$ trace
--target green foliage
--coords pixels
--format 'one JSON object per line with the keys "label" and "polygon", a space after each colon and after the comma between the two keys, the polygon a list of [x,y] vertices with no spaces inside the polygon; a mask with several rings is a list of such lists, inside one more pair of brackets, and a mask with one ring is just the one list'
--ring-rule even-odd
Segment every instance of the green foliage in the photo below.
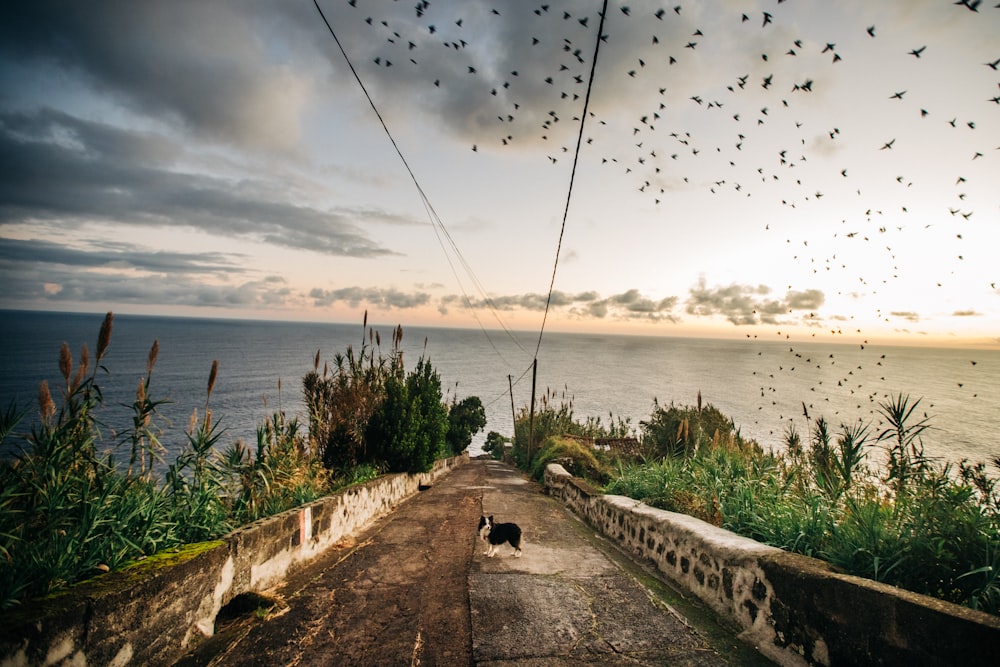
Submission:
{"label": "green foliage", "polygon": [[245,524],[309,502],[326,494],[334,485],[329,472],[318,459],[308,454],[306,438],[300,433],[297,418],[288,419],[282,412],[277,412],[257,428],[257,451],[250,450],[242,441],[237,441],[224,450],[220,458],[221,469],[225,471],[226,501],[237,524]]}
{"label": "green foliage", "polygon": [[667,407],[662,407],[654,398],[654,408],[649,420],[640,421],[640,425],[644,447],[654,458],[669,457],[690,456],[700,448],[716,443],[721,439],[733,439],[739,437],[731,419],[722,414],[719,410],[710,404],[702,406],[701,396],[699,391],[697,406],[676,406],[672,403]]}
{"label": "green foliage", "polygon": [[366,330],[359,355],[349,346],[345,354],[336,353],[333,369],[325,364],[321,375],[319,371],[320,353],[316,353],[313,370],[302,379],[304,400],[309,416],[309,431],[311,447],[328,468],[335,471],[348,469],[372,459],[372,453],[368,451],[365,434],[369,422],[385,396],[387,380],[402,373],[402,352],[400,348],[403,334],[401,326],[393,330],[392,345],[387,357],[381,350],[381,336],[371,329]]}
{"label": "green foliage", "polygon": [[609,476],[607,469],[598,459],[592,446],[575,438],[560,436],[549,436],[541,444],[539,452],[532,465],[531,474],[535,479],[541,479],[548,464],[554,462],[560,463],[573,475],[583,477],[601,484],[605,483]]}
{"label": "green foliage", "polygon": [[378,461],[383,462],[389,472],[426,472],[443,451],[448,425],[447,410],[442,402],[440,378],[428,360],[421,358],[413,371],[404,377],[401,367],[384,381],[384,397],[369,421],[364,437]]}
{"label": "green foliage", "polygon": [[473,436],[485,427],[487,422],[484,408],[478,396],[471,396],[450,405],[448,412],[448,419],[449,423],[446,440],[450,455],[458,455],[465,451],[471,443]]}
{"label": "green foliage", "polygon": [[927,418],[911,424],[915,403],[900,395],[879,405],[888,425],[874,440],[889,442],[884,476],[864,465],[875,446],[866,423],[842,424],[835,435],[822,417],[814,420],[806,451],[792,430],[785,438],[799,445],[776,455],[738,441],[697,447],[685,457],[668,454],[654,463],[621,465],[606,491],[643,500],[656,507],[688,513],[762,542],[826,560],[845,571],[996,614],[1000,612],[1000,494],[984,463],[936,464],[924,456],[919,436],[929,427]]}
{"label": "green foliage", "polygon": [[509,440],[496,431],[490,431],[487,435],[483,449],[485,452],[490,453],[494,459],[499,460],[503,459],[505,447]]}
{"label": "green foliage", "polygon": [[[58,362],[64,383],[59,411],[46,383],[41,384],[38,397],[40,421],[28,435],[21,436],[16,457],[0,462],[0,554],[0,608],[10,607],[31,596],[44,595],[74,581],[94,575],[132,559],[178,543],[177,521],[171,514],[168,496],[151,478],[147,471],[137,472],[130,466],[124,473],[109,453],[101,452],[102,438],[97,415],[104,400],[98,379],[107,373],[100,363],[109,348],[113,318],[109,312],[102,325],[93,368],[85,346],[75,372],[68,347],[64,345]],[[10,440],[19,415],[11,408],[3,416],[1,431]],[[151,423],[141,418],[127,441],[141,443]]]}
{"label": "green foliage", "polygon": [[[63,380],[56,403],[47,383],[41,383],[38,396],[39,421],[29,434],[14,433],[26,413],[12,403],[0,415],[0,443],[16,451],[15,456],[0,461],[0,608],[7,608],[132,561],[182,544],[216,538],[244,523],[300,505],[333,491],[338,486],[371,479],[379,474],[380,466],[367,462],[345,468],[334,478],[296,420],[277,412],[258,427],[255,451],[240,441],[221,447],[226,432],[212,416],[210,400],[219,367],[213,362],[200,419],[196,409],[186,432],[186,445],[160,478],[153,474],[154,464],[162,460],[158,407],[163,403],[150,397],[158,347],[155,341],[150,351],[145,376],[138,385],[129,427],[115,430],[99,421],[104,402],[101,384],[108,373],[101,363],[110,345],[113,316],[109,313],[100,329],[94,363],[85,345],[75,365],[67,345],[60,350],[59,367]],[[443,443],[448,414],[440,399],[440,383],[429,364],[421,364],[405,386],[419,421],[409,427],[417,467],[427,466]],[[120,449],[127,454],[127,463],[118,463],[113,455]],[[121,436],[108,441],[101,429]],[[346,433],[359,424],[338,427]],[[367,398],[352,403],[365,407]]]}
{"label": "green foliage", "polygon": [[606,427],[600,418],[588,417],[583,423],[574,418],[572,399],[568,399],[565,394],[558,396],[555,391],[549,390],[542,395],[532,421],[530,406],[523,406],[515,416],[512,455],[517,466],[529,471],[540,450],[539,444],[552,435],[571,435],[589,439],[625,437],[631,434],[631,426],[629,421],[609,416],[609,423]]}
{"label": "green foliage", "polygon": [[[429,470],[435,460],[453,451],[449,445],[449,410],[443,402],[440,377],[428,359],[421,357],[413,371],[406,372],[401,345],[404,331],[398,326],[393,332],[391,346],[387,353],[382,353],[380,333],[367,329],[358,355],[349,346],[346,353],[336,355],[334,367],[324,366],[321,374],[319,352],[315,357],[314,368],[303,380],[304,397],[309,415],[309,447],[335,476],[340,476],[359,466],[368,465],[390,472],[420,472]],[[472,397],[455,405],[473,406]],[[468,422],[470,442],[475,422]],[[461,439],[460,430],[454,437]]]}

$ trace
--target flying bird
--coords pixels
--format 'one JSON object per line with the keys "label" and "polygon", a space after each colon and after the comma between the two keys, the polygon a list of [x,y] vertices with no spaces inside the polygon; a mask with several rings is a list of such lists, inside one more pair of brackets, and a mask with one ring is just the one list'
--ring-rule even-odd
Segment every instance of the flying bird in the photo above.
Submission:
{"label": "flying bird", "polygon": [[958,0],[952,4],[962,6],[964,6],[974,12],[978,12],[978,8],[981,3],[981,0],[974,0],[970,2],[970,0]]}

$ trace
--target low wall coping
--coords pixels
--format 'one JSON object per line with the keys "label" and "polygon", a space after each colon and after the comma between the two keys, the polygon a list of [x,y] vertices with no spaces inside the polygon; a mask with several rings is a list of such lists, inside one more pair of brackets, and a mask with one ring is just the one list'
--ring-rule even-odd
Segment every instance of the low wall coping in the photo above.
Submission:
{"label": "low wall coping", "polygon": [[766,545],[684,514],[661,510],[624,496],[603,495],[568,473],[562,465],[548,464],[543,481],[549,493],[562,499],[576,513],[634,557],[652,563],[674,586],[693,594],[739,630],[741,636],[757,645],[761,652],[782,665],[917,665],[994,664],[1000,641],[1000,617],[860,577],[837,572],[829,563]]}

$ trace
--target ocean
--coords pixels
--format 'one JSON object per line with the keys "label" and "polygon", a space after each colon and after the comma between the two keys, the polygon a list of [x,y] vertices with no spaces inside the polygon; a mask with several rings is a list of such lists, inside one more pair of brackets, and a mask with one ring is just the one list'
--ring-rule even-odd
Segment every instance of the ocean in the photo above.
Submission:
{"label": "ocean", "polygon": [[[556,402],[571,401],[576,418],[629,419],[635,428],[652,413],[655,399],[662,405],[695,405],[698,395],[733,419],[743,436],[757,440],[764,448],[780,449],[790,420],[805,441],[809,430],[802,403],[813,418],[823,415],[836,431],[841,423],[871,422],[873,434],[880,430],[877,403],[900,392],[920,401],[916,416],[928,415],[932,428],[923,434],[926,454],[949,460],[989,461],[1000,454],[997,432],[1000,421],[1000,351],[762,341],[755,339],[701,339],[545,332],[538,355],[537,392],[554,394]],[[220,372],[208,407],[226,430],[223,443],[240,438],[255,444],[257,425],[278,408],[306,423],[300,385],[319,351],[322,365],[351,346],[358,351],[364,336],[362,325],[256,321],[116,315],[109,351],[103,361],[108,373],[98,376],[107,404],[102,416],[107,438],[130,425],[129,410],[154,339],[159,341],[159,355],[149,391],[153,399],[170,401],[159,409],[168,462],[184,446],[186,428],[193,410],[203,413],[211,364],[218,359]],[[403,323],[403,351],[408,369],[425,353],[439,373],[447,400],[477,395],[485,406],[488,424],[474,439],[470,453],[479,453],[488,431],[512,435],[512,401],[517,410],[531,402],[531,363],[537,344],[537,333],[408,327]],[[13,401],[37,415],[37,386],[45,378],[59,404],[59,348],[67,341],[76,361],[85,342],[93,356],[103,314],[0,311],[0,410]],[[375,326],[387,350],[393,326]],[[885,455],[875,452],[869,465],[883,464]]]}

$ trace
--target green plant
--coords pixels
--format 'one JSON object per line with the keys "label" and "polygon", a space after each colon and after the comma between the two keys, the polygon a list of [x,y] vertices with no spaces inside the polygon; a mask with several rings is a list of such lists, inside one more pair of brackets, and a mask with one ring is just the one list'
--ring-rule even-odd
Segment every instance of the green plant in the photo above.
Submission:
{"label": "green plant", "polygon": [[[873,447],[868,423],[843,423],[835,437],[822,417],[813,420],[808,451],[792,448],[776,453],[763,454],[760,448],[735,438],[729,445],[701,446],[686,456],[671,456],[647,463],[620,464],[606,491],[640,499],[662,508],[685,512],[768,544],[824,559],[845,571],[993,613],[1000,613],[1000,581],[996,575],[1000,564],[1000,502],[996,480],[989,475],[984,463],[936,464],[924,456],[920,437],[929,427],[929,418],[914,421],[915,402],[900,394],[880,404],[880,412],[889,422],[875,440],[889,443],[885,472],[869,469],[865,463]],[[671,415],[655,415],[666,434],[692,415],[678,411]]]}
{"label": "green plant", "polygon": [[221,465],[227,476],[229,511],[237,523],[247,523],[262,517],[272,515],[316,499],[327,493],[333,486],[329,471],[315,458],[308,453],[304,436],[300,433],[298,420],[288,419],[283,412],[275,412],[257,428],[257,447],[253,451],[241,441],[232,444],[220,454]]}
{"label": "green plant", "polygon": [[[442,400],[440,377],[428,359],[422,356],[409,374],[404,367],[402,347],[403,329],[398,325],[393,331],[391,348],[383,355],[380,334],[372,329],[366,329],[358,355],[349,346],[346,353],[336,355],[334,368],[325,366],[320,374],[318,351],[314,361],[314,369],[303,378],[304,396],[309,415],[309,447],[336,476],[361,465],[370,464],[391,472],[415,472],[428,470],[435,459],[448,452],[446,441],[449,426],[448,409]],[[367,313],[363,324],[367,328]]]}
{"label": "green plant", "polygon": [[[344,470],[371,459],[371,454],[366,450],[365,431],[371,418],[385,394],[385,382],[390,375],[397,373],[402,364],[402,352],[399,347],[402,339],[402,327],[393,330],[392,346],[389,357],[383,356],[381,349],[381,335],[368,329],[358,355],[349,345],[345,354],[336,353],[332,369],[325,365],[321,375],[319,371],[320,353],[316,352],[313,370],[303,378],[303,394],[309,417],[310,448],[330,470]],[[366,312],[363,328],[368,326]]]}
{"label": "green plant", "polygon": [[487,435],[483,448],[484,452],[489,453],[494,459],[503,460],[505,445],[509,440],[496,431],[490,431]]}
{"label": "green plant", "polygon": [[[108,374],[102,362],[110,347],[113,317],[109,312],[102,323],[93,364],[85,345],[75,368],[67,344],[60,349],[59,367],[62,378],[58,404],[45,381],[38,391],[39,420],[27,435],[15,432],[24,415],[13,402],[0,415],[0,444],[14,451],[14,455],[0,460],[0,608],[8,608],[120,566],[129,561],[189,542],[218,537],[240,523],[306,502],[332,490],[332,480],[320,461],[311,453],[296,421],[277,413],[258,428],[258,447],[252,455],[240,441],[219,452],[225,431],[212,416],[210,399],[218,374],[218,364],[213,362],[201,419],[195,410],[186,433],[186,445],[159,479],[152,472],[160,453],[157,401],[151,398],[151,378],[159,347],[154,341],[132,410],[131,422],[113,442],[106,439],[103,431],[117,432],[101,422],[103,395],[101,383]],[[355,476],[369,478],[378,471],[370,466],[356,469]],[[113,455],[117,449],[126,449],[128,462],[119,464]]]}
{"label": "green plant", "polygon": [[929,427],[929,420],[925,418],[912,424],[911,419],[921,400],[919,399],[910,404],[908,395],[899,394],[879,403],[879,412],[888,422],[888,426],[877,435],[878,442],[889,442],[886,476],[886,482],[893,487],[897,495],[905,492],[910,477],[925,470],[929,463],[925,455],[921,436]]}
{"label": "green plant", "polygon": [[723,441],[738,440],[738,435],[732,420],[724,415],[716,408],[710,404],[703,406],[699,392],[697,406],[677,406],[672,403],[664,408],[654,399],[653,411],[648,420],[640,421],[643,444],[655,457],[670,457],[691,456],[698,448],[715,445]]}
{"label": "green plant", "polygon": [[608,473],[604,465],[600,463],[592,447],[585,441],[567,436],[548,436],[541,444],[538,456],[535,458],[530,472],[535,479],[541,479],[548,464],[554,461],[558,461],[564,465],[571,474],[587,478],[600,484],[607,483]]}
{"label": "green plant", "polygon": [[453,401],[448,410],[448,427],[446,441],[450,455],[457,455],[466,450],[471,443],[473,435],[485,427],[487,422],[484,408],[478,396],[472,396],[459,401]]}
{"label": "green plant", "polygon": [[610,419],[610,424],[606,427],[599,417],[589,417],[582,421],[575,420],[572,399],[566,397],[565,392],[561,396],[549,388],[539,399],[537,409],[532,411],[530,406],[523,406],[515,416],[513,437],[511,450],[515,465],[526,470],[530,470],[533,462],[540,452],[540,445],[547,437],[555,435],[569,435],[590,439],[609,437],[621,437],[630,433],[630,425],[628,421]]}

